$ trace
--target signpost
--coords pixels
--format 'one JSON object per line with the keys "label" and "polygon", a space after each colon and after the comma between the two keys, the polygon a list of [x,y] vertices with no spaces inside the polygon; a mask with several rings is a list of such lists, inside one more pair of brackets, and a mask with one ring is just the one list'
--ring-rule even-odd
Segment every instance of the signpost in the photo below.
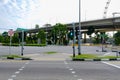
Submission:
{"label": "signpost", "polygon": [[11,53],[11,49],[12,37],[14,34],[14,32],[11,28],[8,32],[8,36],[10,36],[10,40],[9,51],[9,56]]}
{"label": "signpost", "polygon": [[24,34],[26,30],[27,32],[27,29],[21,28],[17,28],[17,31],[22,34],[20,34],[21,38],[20,36],[21,40],[21,44],[22,42],[21,47],[21,55],[23,56],[24,44],[24,39],[25,41],[24,37],[25,35]]}

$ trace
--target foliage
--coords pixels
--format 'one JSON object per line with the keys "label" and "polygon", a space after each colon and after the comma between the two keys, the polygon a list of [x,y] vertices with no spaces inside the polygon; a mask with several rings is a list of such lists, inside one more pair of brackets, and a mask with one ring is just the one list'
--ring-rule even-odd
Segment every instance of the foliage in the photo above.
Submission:
{"label": "foliage", "polygon": [[25,46],[36,46],[41,47],[42,46],[46,46],[46,44],[25,44]]}
{"label": "foliage", "polygon": [[58,52],[52,51],[48,52],[45,52],[45,54],[56,54]]}
{"label": "foliage", "polygon": [[12,43],[19,43],[18,33],[15,33],[13,37],[12,38]]}
{"label": "foliage", "polygon": [[3,37],[4,36],[0,35],[0,44],[3,40]]}
{"label": "foliage", "polygon": [[[10,46],[10,43],[2,43],[3,46]],[[11,46],[19,46],[19,44],[12,43]]]}
{"label": "foliage", "polygon": [[[61,45],[65,43],[66,43],[66,38],[67,30],[67,26],[63,24],[59,23],[58,22],[55,26],[54,24],[52,31],[51,32],[51,36],[54,38],[52,38],[54,43],[56,44],[61,44]],[[54,41],[55,41],[56,42],[54,42]]]}
{"label": "foliage", "polygon": [[92,34],[95,30],[93,26],[89,26],[91,27],[88,27],[87,35],[90,35],[88,36],[92,35]]}
{"label": "foliage", "polygon": [[104,43],[109,39],[108,35],[104,32],[100,32],[99,34],[98,30],[96,33],[95,31],[95,36],[93,42],[96,44],[100,43]]}
{"label": "foliage", "polygon": [[46,42],[46,35],[44,30],[40,30],[38,33],[37,37],[38,37],[39,40],[40,38],[41,44],[45,44]]}
{"label": "foliage", "polygon": [[2,33],[2,36],[5,36],[3,37],[8,36],[8,31],[7,33],[6,31]]}
{"label": "foliage", "polygon": [[114,41],[116,45],[120,45],[120,31],[118,31],[118,32],[114,34]]}
{"label": "foliage", "polygon": [[39,27],[39,25],[37,23],[35,26],[35,29],[38,29]]}
{"label": "foliage", "polygon": [[120,58],[118,55],[118,57],[116,56],[100,56],[92,54],[80,54],[82,55],[78,55],[74,57],[71,58],[76,59],[109,59]]}
{"label": "foliage", "polygon": [[[23,46],[38,46],[36,47],[46,46],[46,44],[26,44]],[[2,43],[3,46],[9,46],[11,44],[7,43]],[[11,47],[12,46],[19,46],[19,44],[12,43]]]}

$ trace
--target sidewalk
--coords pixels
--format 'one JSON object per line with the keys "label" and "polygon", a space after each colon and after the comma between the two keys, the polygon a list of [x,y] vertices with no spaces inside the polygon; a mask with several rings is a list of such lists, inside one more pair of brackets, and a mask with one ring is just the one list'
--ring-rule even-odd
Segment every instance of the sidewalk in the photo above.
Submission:
{"label": "sidewalk", "polygon": [[31,57],[30,58],[36,61],[63,61],[67,59],[71,59],[70,58],[71,55],[66,53],[61,53],[49,54],[41,53],[39,54],[28,54],[23,56],[27,57]]}

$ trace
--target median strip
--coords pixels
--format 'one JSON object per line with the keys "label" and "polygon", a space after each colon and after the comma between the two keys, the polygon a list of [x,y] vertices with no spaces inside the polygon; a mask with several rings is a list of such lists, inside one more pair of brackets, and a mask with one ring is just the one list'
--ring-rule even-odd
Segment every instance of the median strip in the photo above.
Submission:
{"label": "median strip", "polygon": [[33,60],[31,58],[25,57],[18,55],[4,55],[0,57],[2,58],[0,59],[4,59],[13,60]]}
{"label": "median strip", "polygon": [[78,55],[74,57],[72,57],[73,62],[74,61],[113,61],[120,60],[120,57],[112,56],[100,56],[92,54],[80,54],[82,55]]}

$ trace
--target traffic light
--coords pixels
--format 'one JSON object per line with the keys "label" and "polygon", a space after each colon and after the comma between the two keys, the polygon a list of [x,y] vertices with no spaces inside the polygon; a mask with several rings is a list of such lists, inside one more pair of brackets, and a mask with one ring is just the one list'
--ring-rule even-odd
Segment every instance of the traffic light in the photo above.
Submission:
{"label": "traffic light", "polygon": [[74,35],[74,31],[71,29],[68,35],[69,38],[72,39],[73,39]]}
{"label": "traffic light", "polygon": [[76,32],[75,33],[76,39],[78,39],[79,32],[78,31],[78,27],[75,28]]}

